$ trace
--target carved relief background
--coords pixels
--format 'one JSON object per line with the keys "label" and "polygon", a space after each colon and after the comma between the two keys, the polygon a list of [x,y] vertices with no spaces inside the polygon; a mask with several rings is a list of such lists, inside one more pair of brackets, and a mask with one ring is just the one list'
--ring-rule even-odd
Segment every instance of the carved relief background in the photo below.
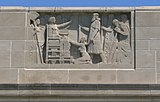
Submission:
{"label": "carved relief background", "polygon": [[32,35],[35,41],[36,49],[36,63],[41,64],[114,64],[133,64],[133,56],[134,46],[132,42],[133,41],[131,29],[131,12],[121,13],[117,12],[105,13],[96,13],[98,12],[90,13],[46,13],[42,12],[38,13],[36,12],[30,14],[29,22],[28,26],[30,26],[32,31],[29,35]]}

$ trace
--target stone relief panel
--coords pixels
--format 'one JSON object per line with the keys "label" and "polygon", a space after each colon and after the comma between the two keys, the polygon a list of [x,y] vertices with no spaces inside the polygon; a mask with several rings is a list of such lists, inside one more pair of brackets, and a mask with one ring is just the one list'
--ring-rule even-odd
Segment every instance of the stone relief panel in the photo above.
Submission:
{"label": "stone relief panel", "polygon": [[133,39],[131,35],[131,12],[121,13],[117,12],[109,13],[80,13],[47,13],[41,12],[36,14],[36,16],[33,15],[29,20],[30,26],[34,31],[32,35],[33,35],[35,42],[36,40],[37,52],[37,63],[40,64],[112,64],[133,64],[133,60],[132,58],[134,49],[130,46],[134,46],[132,43]]}

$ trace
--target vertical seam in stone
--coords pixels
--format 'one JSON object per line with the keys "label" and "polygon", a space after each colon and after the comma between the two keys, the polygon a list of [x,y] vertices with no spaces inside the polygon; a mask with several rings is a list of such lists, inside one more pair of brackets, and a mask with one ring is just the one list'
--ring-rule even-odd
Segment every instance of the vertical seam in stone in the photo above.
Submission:
{"label": "vertical seam in stone", "polygon": [[70,79],[70,69],[66,70],[68,71],[68,76],[67,83],[69,83]]}
{"label": "vertical seam in stone", "polygon": [[148,49],[150,52],[151,48],[151,39],[149,39],[148,44],[149,42],[148,46],[149,44]]}
{"label": "vertical seam in stone", "polygon": [[116,69],[116,85],[118,83],[117,80],[117,75],[118,71],[117,73],[118,69]]}
{"label": "vertical seam in stone", "polygon": [[19,68],[18,71],[17,80],[17,84],[19,84]]}
{"label": "vertical seam in stone", "polygon": [[10,70],[11,68],[11,64],[12,52],[12,41],[10,41]]}
{"label": "vertical seam in stone", "polygon": [[27,12],[25,12],[25,27],[27,27],[27,20],[28,22],[27,17]]}
{"label": "vertical seam in stone", "polygon": [[157,80],[158,76],[157,78],[158,75],[157,74],[157,56],[156,58],[157,52],[155,50],[155,83],[157,84],[158,83]]}

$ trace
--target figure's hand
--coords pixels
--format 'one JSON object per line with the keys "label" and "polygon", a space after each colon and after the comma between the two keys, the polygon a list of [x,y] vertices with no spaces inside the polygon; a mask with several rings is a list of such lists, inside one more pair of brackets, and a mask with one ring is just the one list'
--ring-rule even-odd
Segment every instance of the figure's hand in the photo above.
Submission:
{"label": "figure's hand", "polygon": [[121,31],[120,28],[117,27],[113,29],[117,32],[120,32]]}

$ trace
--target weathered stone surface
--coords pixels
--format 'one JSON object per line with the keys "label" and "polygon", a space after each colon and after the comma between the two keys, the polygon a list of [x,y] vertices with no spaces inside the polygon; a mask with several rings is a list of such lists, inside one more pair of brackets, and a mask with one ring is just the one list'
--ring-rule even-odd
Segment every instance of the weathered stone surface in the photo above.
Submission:
{"label": "weathered stone surface", "polygon": [[156,60],[159,61],[160,61],[160,50],[156,50]]}
{"label": "weathered stone surface", "polygon": [[11,64],[11,61],[10,63],[11,56],[10,51],[7,51],[3,52],[5,51],[0,51],[0,67],[2,68],[7,67],[5,68],[10,68]]}
{"label": "weathered stone surface", "polygon": [[18,69],[0,69],[0,84],[17,84],[18,82]]}
{"label": "weathered stone surface", "polygon": [[21,41],[15,40],[17,41],[13,40],[12,41],[12,49],[10,50],[15,51],[24,51],[25,45],[25,41]]}
{"label": "weathered stone surface", "polygon": [[74,70],[72,71],[73,70],[69,71],[69,83],[75,83],[73,84],[77,83],[84,84],[84,83],[89,84],[97,84],[95,83],[104,84],[110,84],[108,83],[112,84],[115,84],[116,82],[116,71],[114,70],[104,70],[106,71],[100,70]]}
{"label": "weathered stone surface", "polygon": [[53,83],[51,84],[55,83],[53,84],[59,83],[63,83],[61,84],[66,83],[68,83],[68,71],[66,70],[20,70],[19,73],[19,83],[23,84],[36,83]]}
{"label": "weathered stone surface", "polygon": [[136,68],[155,68],[155,60],[156,62],[155,58],[156,60],[155,55],[155,51],[141,50],[137,50],[136,53]]}
{"label": "weathered stone surface", "polygon": [[160,40],[159,40],[154,39],[150,41],[150,49],[153,50],[159,50],[160,48],[159,43],[160,45]]}
{"label": "weathered stone surface", "polygon": [[21,12],[17,13],[12,12],[14,13],[9,12],[11,13],[8,12],[7,14],[7,12],[3,13],[1,11],[0,16],[0,26],[4,26],[2,27],[6,26],[10,27],[11,26],[25,26],[26,21],[25,23],[26,18],[24,17],[26,17],[26,13],[19,13]]}
{"label": "weathered stone surface", "polygon": [[159,31],[160,27],[154,27],[150,26],[152,27],[136,27],[136,33],[135,31],[136,37],[136,39],[139,40],[146,40],[155,39],[159,39],[160,38]]}
{"label": "weathered stone surface", "polygon": [[144,11],[140,12],[142,11],[137,11],[135,15],[137,16],[135,16],[136,18],[136,22],[135,23],[136,25],[134,26],[139,27],[159,27],[160,25],[160,21],[159,23],[160,17],[160,13],[155,11],[149,11],[151,12],[145,11],[147,12]]}
{"label": "weathered stone surface", "polygon": [[25,40],[26,38],[26,32],[25,27],[0,27],[0,32],[1,36],[0,34],[0,40]]}
{"label": "weathered stone surface", "polygon": [[25,66],[30,65],[35,65],[33,64],[37,63],[37,58],[36,60],[37,56],[37,52],[33,51],[26,51],[25,54]]}
{"label": "weathered stone surface", "polygon": [[[159,7],[156,9],[150,7],[148,12],[146,8],[122,7],[76,7],[78,8],[70,7],[4,7],[0,7],[0,84],[15,84],[16,88],[12,89],[8,86],[5,86],[11,91],[0,89],[0,96],[5,95],[36,96],[70,96],[62,100],[65,101],[77,101],[76,99],[69,99],[69,97],[78,96],[91,96],[84,101],[95,101],[93,98],[97,99],[97,101],[125,101],[129,102],[134,101],[151,101],[149,98],[145,99],[141,99],[141,97],[131,98],[132,97],[124,99],[116,97],[113,99],[105,96],[118,96],[122,95],[127,96],[143,96],[160,95],[159,89],[160,79],[160,21],[159,23],[160,18]],[[42,100],[31,99],[22,101],[45,101],[44,97],[37,97],[44,99]],[[99,34],[96,40],[91,38],[94,34]],[[97,96],[104,96],[105,99],[96,98]],[[59,97],[53,101],[62,101]],[[47,62],[47,57],[51,57],[50,62]],[[82,85],[89,85],[83,89]],[[156,87],[152,87],[149,85],[157,85]],[[127,59],[130,56],[132,56],[131,60]],[[48,85],[48,87],[44,86],[40,84]],[[39,63],[40,58],[43,62]],[[58,60],[55,63],[53,59]],[[78,97],[81,102],[80,98],[85,98],[83,97]],[[117,90],[116,84],[119,86]],[[48,53],[52,51],[52,54]],[[55,89],[54,85],[57,85]],[[37,87],[41,87],[38,90]],[[52,102],[51,97],[49,97]],[[98,29],[98,31],[94,29]]]}
{"label": "weathered stone surface", "polygon": [[23,60],[25,60],[24,56],[25,58],[24,53],[25,52],[19,51],[13,51],[11,54],[11,67],[22,68],[24,68],[25,63],[24,65],[25,61]]}
{"label": "weathered stone surface", "polygon": [[149,50],[150,48],[149,49],[150,45],[150,40],[136,40],[136,50]]}
{"label": "weathered stone surface", "polygon": [[156,76],[155,69],[138,69],[136,70],[131,70],[133,71],[129,70],[128,71],[126,70],[127,71],[123,70],[118,70],[117,73],[117,83],[120,84],[154,84],[156,83],[155,74]]}

